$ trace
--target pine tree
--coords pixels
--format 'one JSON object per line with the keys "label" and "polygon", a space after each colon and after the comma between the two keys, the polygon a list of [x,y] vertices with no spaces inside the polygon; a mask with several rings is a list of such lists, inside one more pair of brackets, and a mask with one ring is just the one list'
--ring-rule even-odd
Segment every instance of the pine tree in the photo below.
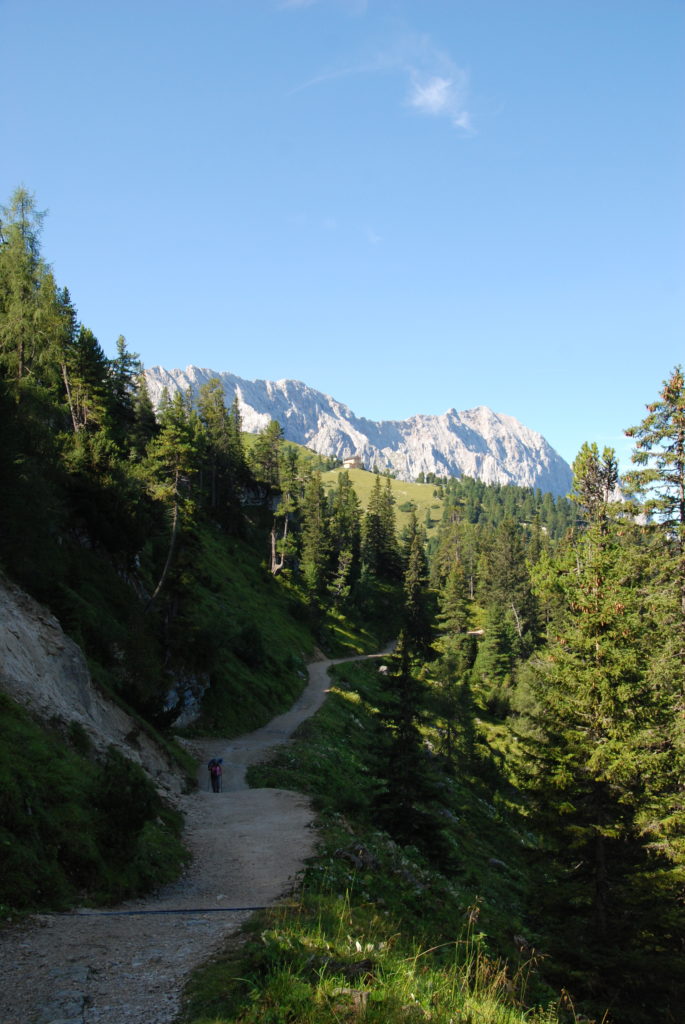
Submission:
{"label": "pine tree", "polygon": [[[610,935],[615,959],[607,972],[627,968],[621,984],[630,985],[631,956],[645,956],[650,946],[665,941],[664,923],[653,913],[645,879],[659,870],[663,896],[674,900],[675,877],[651,840],[659,833],[659,794],[670,776],[672,755],[666,742],[672,709],[667,690],[654,685],[647,668],[655,627],[645,600],[651,584],[650,552],[641,542],[640,530],[619,504],[607,501],[612,488],[596,485],[597,480],[609,482],[613,460],[587,447],[575,464],[574,492],[580,498],[587,526],[574,545],[558,552],[552,574],[544,563],[533,572],[536,588],[556,587],[563,596],[563,617],[551,624],[547,648],[530,661],[525,694],[514,699],[522,719],[520,730],[524,754],[521,767],[537,805],[537,823],[566,878],[562,905],[548,911],[562,915],[568,944],[585,972],[605,956]],[[665,932],[675,925],[670,915]]]}
{"label": "pine tree", "polygon": [[376,752],[377,774],[386,784],[376,800],[377,817],[380,823],[401,843],[415,845],[425,850],[440,850],[440,838],[431,807],[437,796],[420,730],[424,701],[424,688],[413,673],[406,639],[403,632],[399,636],[379,707],[380,732]]}
{"label": "pine tree", "polygon": [[329,547],[326,502],[320,472],[315,471],[308,476],[305,485],[301,508],[302,522],[302,535],[300,568],[309,594],[313,599],[322,596],[325,586]]}
{"label": "pine tree", "polygon": [[277,488],[279,484],[279,459],[283,438],[283,431],[278,421],[273,420],[258,435],[250,450],[249,457],[250,465],[257,480],[267,485],[267,489],[271,487]]}
{"label": "pine tree", "polygon": [[126,445],[134,424],[136,415],[135,408],[138,383],[143,373],[142,363],[138,354],[130,352],[124,336],[120,334],[116,343],[116,355],[110,362],[110,372],[112,396],[112,415],[115,437],[120,445]]}
{"label": "pine tree", "polygon": [[166,560],[157,584],[148,602],[148,608],[161,592],[169,572],[181,528],[191,522],[198,507],[193,485],[200,469],[200,455],[202,448],[200,421],[180,392],[176,392],[171,400],[163,401],[160,409],[159,424],[159,433],[150,444],[147,455],[147,471],[151,495],[166,506],[170,516],[171,528]]}
{"label": "pine tree", "polygon": [[390,478],[386,477],[385,487],[381,486],[381,476],[376,472],[373,487],[369,500],[363,522],[362,557],[365,567],[380,579],[394,581],[401,578],[400,562],[395,529],[394,501]]}
{"label": "pine tree", "polygon": [[0,374],[17,385],[31,375],[34,383],[43,384],[45,370],[50,376],[52,331],[55,323],[56,286],[40,252],[40,236],[45,213],[37,210],[34,196],[22,187],[14,192],[7,207],[0,208]]}
{"label": "pine tree", "polygon": [[298,457],[295,449],[286,447],[281,450],[279,475],[280,481],[280,499],[275,511],[270,537],[271,544],[270,571],[274,577],[290,566],[296,555],[297,547],[293,525],[298,509],[298,491],[299,487],[298,470]]}
{"label": "pine tree", "polygon": [[242,531],[242,511],[240,501],[240,481],[244,471],[244,465],[236,446],[235,423],[231,412],[226,409],[223,386],[217,377],[201,385],[197,402],[199,416],[205,430],[205,462],[204,469],[207,480],[208,504],[213,514],[221,524],[235,534]]}
{"label": "pine tree", "polygon": [[361,571],[361,517],[359,501],[355,492],[348,471],[342,471],[338,475],[336,488],[330,498],[330,549],[332,560],[331,570],[332,574],[329,591],[336,607],[341,607],[349,598],[359,580]]}
{"label": "pine tree", "polygon": [[134,388],[132,398],[132,413],[133,419],[127,440],[131,453],[136,460],[141,460],[152,438],[156,436],[158,429],[157,420],[144,373],[141,373],[134,382]]}
{"label": "pine tree", "polygon": [[618,482],[618,466],[614,450],[605,446],[600,456],[596,443],[589,444],[585,442],[581,447],[580,451],[573,464],[574,480],[571,498],[579,506],[585,522],[593,522],[606,521],[608,504],[612,501]]}
{"label": "pine tree", "polygon": [[507,515],[494,530],[491,543],[485,553],[485,559],[482,575],[483,582],[479,590],[479,600],[490,608],[497,607],[505,621],[510,622],[517,639],[517,653],[528,652],[532,649],[537,628],[537,613],[530,583],[523,532],[520,526]]}
{"label": "pine tree", "polygon": [[73,428],[76,435],[80,430],[94,433],[102,429],[111,430],[113,401],[115,397],[111,377],[111,365],[98,340],[90,329],[80,326],[72,344],[66,349],[64,362],[65,378],[68,382],[69,401]]}
{"label": "pine tree", "polygon": [[474,721],[474,709],[470,677],[476,654],[476,641],[470,630],[472,619],[472,602],[469,597],[468,583],[462,566],[455,560],[439,596],[439,613],[437,617],[437,639],[434,644],[441,657],[436,671],[444,698],[446,723],[445,740],[446,752],[449,757],[454,757],[459,743],[461,754],[469,761],[473,761],[475,736]]}
{"label": "pine tree", "polygon": [[648,414],[640,424],[627,430],[626,435],[635,439],[632,461],[638,468],[626,475],[626,482],[633,487],[642,500],[642,506],[649,515],[654,516],[673,547],[673,571],[670,575],[678,587],[681,613],[682,644],[681,653],[685,659],[685,379],[682,368],[678,365],[663,384],[659,399],[647,406]]}
{"label": "pine tree", "polygon": [[242,418],[239,400],[237,394],[233,398],[229,412],[229,447],[231,463],[235,479],[235,484],[238,490],[247,484],[249,475],[242,434]]}
{"label": "pine tree", "polygon": [[422,532],[416,527],[407,556],[407,562],[403,582],[404,601],[403,614],[403,630],[407,647],[411,654],[425,659],[429,656],[432,633],[432,617],[427,594],[428,573]]}

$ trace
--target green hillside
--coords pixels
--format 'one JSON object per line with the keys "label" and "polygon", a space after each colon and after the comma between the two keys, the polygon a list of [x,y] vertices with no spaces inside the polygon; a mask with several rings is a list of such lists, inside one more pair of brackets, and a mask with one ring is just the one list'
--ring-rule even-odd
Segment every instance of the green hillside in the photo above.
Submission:
{"label": "green hillside", "polygon": [[[685,852],[683,700],[685,689],[685,450],[685,381],[677,366],[635,429],[636,470],[620,487],[614,450],[586,443],[574,463],[574,500],[468,479],[409,485],[361,471],[341,472],[325,460],[285,442],[276,422],[246,443],[237,404],[227,410],[219,381],[203,386],[195,404],[179,393],[153,411],[139,360],[121,337],[108,356],[40,255],[40,219],[31,195],[19,188],[3,212],[0,248],[0,571],[49,608],[87,657],[95,684],[185,765],[174,740],[179,711],[197,710],[189,731],[229,736],[262,724],[291,703],[304,685],[306,660],[317,648],[338,657],[398,644],[383,673],[365,667],[339,669],[332,697],[298,740],[254,777],[305,790],[319,805],[321,846],[294,906],[256,920],[256,942],[201,975],[187,1008],[193,1024],[349,1020],[365,1012],[368,1020],[558,1024],[582,1019],[627,1024],[675,1023],[685,1001]],[[97,749],[75,726],[39,723],[4,698],[0,707],[0,896],[3,915],[116,899],[168,880],[184,864],[178,821],[142,772],[113,750]],[[35,761],[53,764],[52,789],[35,784]]]}
{"label": "green hillside", "polygon": [[[403,532],[409,522],[412,508],[420,523],[425,526],[429,537],[434,535],[442,515],[442,500],[439,488],[432,484],[408,483],[391,478],[392,493],[395,501],[395,509],[398,532]],[[348,471],[353,486],[364,510],[368,505],[374,481],[374,473],[363,470],[353,469]],[[329,493],[334,489],[339,469],[334,469],[322,474],[323,485]]]}

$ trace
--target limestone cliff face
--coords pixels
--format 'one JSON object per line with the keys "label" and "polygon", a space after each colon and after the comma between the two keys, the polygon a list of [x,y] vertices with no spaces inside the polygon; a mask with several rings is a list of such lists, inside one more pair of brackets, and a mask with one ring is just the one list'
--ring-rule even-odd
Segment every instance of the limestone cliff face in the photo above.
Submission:
{"label": "limestone cliff face", "polygon": [[166,755],[128,714],[96,689],[91,679],[83,652],[63,631],[57,619],[48,611],[16,586],[0,578],[0,689],[31,712],[33,716],[45,722],[80,723],[96,748],[103,751],[111,744],[145,770],[160,791],[172,799],[182,792],[183,780]]}
{"label": "limestone cliff face", "polygon": [[464,475],[492,483],[537,487],[558,495],[568,493],[571,485],[571,469],[540,434],[524,426],[512,417],[494,412],[484,406],[461,412],[452,409],[441,415],[417,415],[403,421],[372,421],[358,417],[344,404],[297,381],[246,381],[232,374],[189,366],[185,371],[153,367],[145,371],[152,402],[158,407],[164,388],[171,396],[176,390],[189,391],[195,397],[201,385],[215,376],[222,382],[227,406],[238,396],[245,430],[256,434],[272,419],[278,420],[287,439],[306,446],[321,454],[342,458],[359,454],[366,468],[389,470],[402,480],[414,481],[421,472],[458,477]]}

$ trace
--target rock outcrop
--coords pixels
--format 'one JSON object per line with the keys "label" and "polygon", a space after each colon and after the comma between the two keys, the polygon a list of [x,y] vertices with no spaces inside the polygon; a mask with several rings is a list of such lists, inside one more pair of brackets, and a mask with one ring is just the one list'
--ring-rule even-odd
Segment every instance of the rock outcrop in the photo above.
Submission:
{"label": "rock outcrop", "polygon": [[161,793],[175,799],[183,790],[185,781],[165,753],[130,715],[96,689],[92,681],[83,652],[63,631],[57,619],[47,610],[16,586],[0,578],[0,690],[28,709],[33,716],[45,722],[77,723],[85,730],[96,749],[104,750],[111,745],[144,769]]}
{"label": "rock outcrop", "polygon": [[217,377],[223,386],[227,406],[238,398],[245,431],[257,433],[271,420],[278,420],[287,439],[306,446],[323,455],[341,458],[359,455],[366,468],[393,472],[399,479],[412,481],[422,473],[458,477],[465,475],[490,483],[509,484],[538,488],[559,495],[570,491],[571,469],[539,433],[529,429],[510,416],[493,412],[483,405],[460,413],[454,408],[441,415],[417,415],[403,421],[373,421],[358,417],[346,405],[298,381],[247,381],[232,374],[189,366],[185,370],[154,367],[144,371],[152,402],[157,408],[163,393],[190,392],[194,399],[203,383]]}

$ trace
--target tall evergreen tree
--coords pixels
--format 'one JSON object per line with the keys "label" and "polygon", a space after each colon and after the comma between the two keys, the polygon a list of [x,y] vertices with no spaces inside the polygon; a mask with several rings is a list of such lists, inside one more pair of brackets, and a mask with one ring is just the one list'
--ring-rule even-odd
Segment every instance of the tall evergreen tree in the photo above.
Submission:
{"label": "tall evergreen tree", "polygon": [[491,608],[496,605],[505,620],[510,622],[516,635],[520,653],[531,649],[536,628],[536,608],[531,588],[522,528],[511,517],[505,517],[494,530],[491,543],[485,553],[485,561],[479,595],[481,602]]}
{"label": "tall evergreen tree", "polygon": [[355,492],[348,472],[343,470],[338,475],[336,488],[330,498],[330,550],[333,563],[331,567],[332,574],[329,591],[336,607],[340,607],[348,599],[359,579],[361,570],[361,515],[359,501]]}
{"label": "tall evergreen tree", "polygon": [[22,187],[13,193],[8,206],[0,208],[0,371],[3,377],[19,385],[26,377],[33,377],[32,383],[45,384],[45,373],[50,378],[52,369],[55,365],[53,349],[54,341],[56,288],[51,274],[40,253],[40,236],[45,213],[37,210],[34,196]]}
{"label": "tall evergreen tree", "polygon": [[[674,928],[682,935],[683,921],[661,921],[653,914],[645,881],[650,871],[664,868],[660,883],[673,901],[676,878],[659,854],[650,866],[649,832],[656,833],[657,792],[669,774],[670,753],[665,742],[671,710],[667,691],[653,685],[646,667],[655,630],[644,601],[651,574],[648,554],[640,543],[639,529],[617,504],[605,500],[610,492],[593,484],[612,461],[587,448],[575,464],[574,490],[582,499],[587,526],[574,545],[557,554],[551,574],[544,560],[534,574],[537,588],[553,585],[563,593],[563,617],[550,628],[547,648],[531,662],[525,701],[516,701],[522,716],[520,732],[525,753],[522,769],[537,803],[538,825],[564,874],[563,907],[551,899],[549,913],[563,917],[566,936],[577,965],[587,973],[603,963],[607,985],[630,986],[637,957],[655,949]],[[606,953],[609,936],[614,949],[610,967]]]}
{"label": "tall evergreen tree", "polygon": [[250,450],[249,455],[250,464],[256,479],[270,487],[278,487],[279,481],[280,452],[283,439],[283,431],[278,421],[273,420],[259,433]]}
{"label": "tall evergreen tree", "polygon": [[386,477],[385,487],[381,483],[380,474],[376,473],[372,490],[363,521],[362,558],[367,568],[380,579],[389,580],[397,580],[401,578],[400,565],[395,526],[394,502],[390,478]]}
{"label": "tall evergreen tree", "polygon": [[240,483],[244,469],[234,434],[235,426],[231,412],[226,409],[223,386],[217,377],[201,385],[197,402],[199,416],[205,430],[205,472],[209,506],[214,517],[226,528],[235,534],[242,531],[242,511],[240,501]]}
{"label": "tall evergreen tree", "polygon": [[284,447],[280,453],[279,471],[280,485],[280,498],[274,513],[273,523],[270,536],[271,546],[270,571],[274,577],[290,566],[296,556],[297,548],[293,526],[299,505],[298,498],[299,485],[298,472],[298,455],[293,447]]}
{"label": "tall evergreen tree", "polygon": [[437,796],[420,730],[424,701],[424,688],[413,672],[408,646],[403,631],[399,636],[380,703],[379,718],[381,728],[376,753],[378,776],[384,780],[384,788],[376,799],[378,819],[396,839],[405,844],[414,844],[424,849],[437,847],[440,839],[436,825],[436,816],[430,810]]}
{"label": "tall evergreen tree", "polygon": [[136,399],[143,368],[139,355],[129,350],[124,335],[119,335],[116,344],[116,355],[110,362],[110,372],[112,396],[112,415],[114,434],[119,444],[131,448],[128,439],[136,419]]}
{"label": "tall evergreen tree", "polygon": [[312,598],[322,597],[326,580],[326,572],[328,564],[329,550],[326,499],[319,471],[310,473],[305,483],[301,509],[302,521],[302,534],[300,568],[308,591]]}
{"label": "tall evergreen tree", "polygon": [[132,412],[133,418],[131,428],[127,437],[127,443],[134,459],[140,460],[143,456],[149,443],[158,431],[157,420],[144,373],[141,373],[135,380],[132,398]]}
{"label": "tall evergreen tree", "polygon": [[404,599],[403,620],[403,629],[408,650],[411,654],[426,659],[429,655],[432,636],[432,609],[429,605],[427,589],[428,575],[422,531],[417,527],[414,532],[408,552],[403,582]]}
{"label": "tall evergreen tree", "polygon": [[626,435],[636,440],[632,460],[636,468],[625,478],[641,498],[643,507],[648,514],[654,516],[673,545],[673,572],[670,577],[676,581],[679,592],[683,646],[680,651],[685,657],[685,378],[681,366],[676,366],[663,385],[658,400],[647,406],[648,414],[640,424],[627,430]]}
{"label": "tall evergreen tree", "polygon": [[149,446],[147,457],[147,470],[152,496],[166,506],[170,517],[171,525],[166,558],[160,577],[148,603],[148,608],[159,594],[168,576],[181,528],[191,522],[196,512],[197,506],[194,484],[200,467],[201,435],[199,419],[180,392],[176,392],[173,398],[162,403],[159,420],[161,429]]}
{"label": "tall evergreen tree", "polygon": [[454,560],[448,576],[439,594],[439,610],[436,629],[438,635],[434,645],[440,656],[437,672],[444,698],[446,723],[445,738],[446,753],[450,757],[454,756],[459,741],[461,741],[461,753],[469,760],[473,759],[475,734],[474,725],[474,707],[471,689],[471,671],[476,655],[476,640],[470,629],[472,622],[472,606],[465,572],[460,563]]}

